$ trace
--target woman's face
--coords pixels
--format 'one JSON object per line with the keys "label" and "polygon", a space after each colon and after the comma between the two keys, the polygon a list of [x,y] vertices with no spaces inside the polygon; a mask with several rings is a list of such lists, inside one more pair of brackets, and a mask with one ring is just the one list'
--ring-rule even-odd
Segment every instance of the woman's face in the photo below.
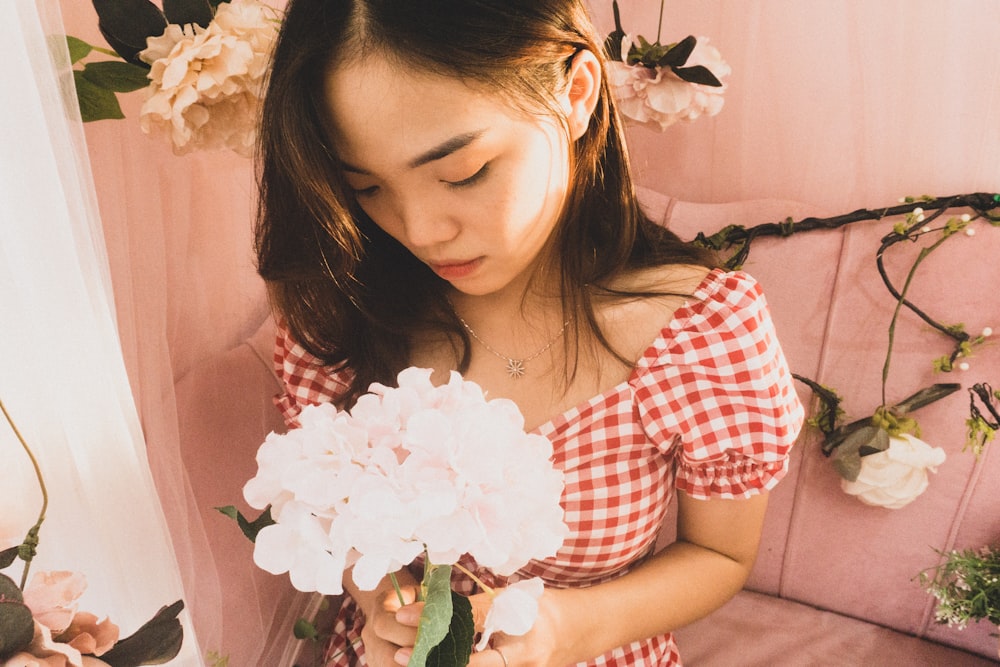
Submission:
{"label": "woman's face", "polygon": [[376,224],[457,289],[470,295],[486,295],[522,285],[558,220],[568,186],[569,162],[565,129],[552,115],[529,116],[497,97],[456,79],[390,64],[378,57],[336,68],[328,78],[326,94],[334,140],[349,185],[361,207]]}

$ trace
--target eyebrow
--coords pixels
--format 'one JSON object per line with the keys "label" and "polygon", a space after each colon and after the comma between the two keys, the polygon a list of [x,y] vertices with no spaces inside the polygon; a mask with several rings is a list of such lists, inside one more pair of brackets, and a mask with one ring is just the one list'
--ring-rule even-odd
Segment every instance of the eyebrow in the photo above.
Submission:
{"label": "eyebrow", "polygon": [[[446,157],[471,144],[483,134],[486,130],[477,130],[457,135],[447,140],[435,147],[423,153],[412,160],[407,165],[411,170],[429,163]],[[345,171],[365,175],[370,175],[369,171],[342,161],[341,166]]]}

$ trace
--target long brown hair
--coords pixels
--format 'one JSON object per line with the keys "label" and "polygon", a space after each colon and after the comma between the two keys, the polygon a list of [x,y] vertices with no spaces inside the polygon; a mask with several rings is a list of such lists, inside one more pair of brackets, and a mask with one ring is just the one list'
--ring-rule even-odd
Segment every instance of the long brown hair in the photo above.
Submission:
{"label": "long brown hair", "polygon": [[[273,308],[297,342],[328,365],[349,367],[355,376],[348,402],[376,381],[388,383],[407,365],[416,333],[438,332],[458,342],[459,371],[467,369],[471,341],[445,299],[447,284],[379,228],[360,210],[346,185],[326,131],[325,80],[332,67],[372,53],[479,84],[527,110],[560,114],[555,99],[574,55],[584,49],[601,55],[601,44],[581,0],[290,0],[277,42],[261,115],[258,213],[255,243],[259,274],[267,281]],[[582,327],[611,350],[595,319],[593,296],[628,269],[678,262],[710,265],[710,257],[649,220],[639,208],[627,158],[623,131],[606,77],[602,77],[599,100],[587,132],[571,147],[573,171],[569,196],[548,249],[559,257],[565,314],[579,324],[567,344],[576,349]]]}

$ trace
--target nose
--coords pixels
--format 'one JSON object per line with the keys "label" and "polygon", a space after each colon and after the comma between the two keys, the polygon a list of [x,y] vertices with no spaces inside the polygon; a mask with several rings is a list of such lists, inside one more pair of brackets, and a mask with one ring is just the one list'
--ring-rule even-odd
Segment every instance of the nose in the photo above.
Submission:
{"label": "nose", "polygon": [[406,246],[414,248],[427,248],[450,241],[458,235],[461,226],[432,196],[412,196],[400,204],[398,218]]}

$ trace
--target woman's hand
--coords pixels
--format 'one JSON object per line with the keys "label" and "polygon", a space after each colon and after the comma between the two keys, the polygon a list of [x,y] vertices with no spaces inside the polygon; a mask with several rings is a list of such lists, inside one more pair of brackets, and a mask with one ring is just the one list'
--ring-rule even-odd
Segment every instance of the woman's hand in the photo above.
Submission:
{"label": "woman's hand", "polygon": [[400,602],[395,590],[391,587],[381,591],[375,599],[372,608],[366,611],[366,621],[361,634],[367,663],[375,667],[386,667],[406,664],[415,641],[418,622],[423,606],[423,602],[415,602],[417,589],[415,585],[400,586],[405,604]]}
{"label": "woman's hand", "polygon": [[[537,666],[560,667],[578,661],[568,651],[572,649],[574,643],[570,629],[566,625],[567,616],[562,609],[568,591],[546,588],[539,600],[538,616],[531,630],[523,636],[513,636],[496,633],[490,641],[492,648],[473,653],[468,667],[512,667]],[[491,596],[484,593],[470,596],[476,630],[482,631],[491,602]]]}

